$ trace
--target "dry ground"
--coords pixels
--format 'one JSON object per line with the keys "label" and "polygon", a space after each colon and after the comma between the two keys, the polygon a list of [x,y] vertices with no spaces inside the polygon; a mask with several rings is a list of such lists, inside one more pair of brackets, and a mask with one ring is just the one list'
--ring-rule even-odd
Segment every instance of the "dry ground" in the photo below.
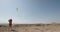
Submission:
{"label": "dry ground", "polygon": [[24,25],[19,24],[21,25],[15,25],[12,27],[12,31],[8,30],[11,28],[7,27],[0,27],[0,32],[11,32],[15,30],[17,31],[15,32],[60,32],[60,24],[25,24],[27,25],[23,24]]}

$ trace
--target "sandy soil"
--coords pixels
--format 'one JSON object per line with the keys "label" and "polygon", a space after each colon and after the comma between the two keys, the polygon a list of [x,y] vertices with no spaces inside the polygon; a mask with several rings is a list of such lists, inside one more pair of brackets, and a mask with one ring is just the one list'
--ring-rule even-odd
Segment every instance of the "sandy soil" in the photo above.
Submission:
{"label": "sandy soil", "polygon": [[25,26],[25,24],[23,25],[15,25],[11,28],[13,29],[11,31],[9,27],[0,27],[0,32],[14,32],[12,31],[19,32],[60,32],[60,24],[36,24],[32,25],[31,23],[31,25],[27,25],[27,23]]}

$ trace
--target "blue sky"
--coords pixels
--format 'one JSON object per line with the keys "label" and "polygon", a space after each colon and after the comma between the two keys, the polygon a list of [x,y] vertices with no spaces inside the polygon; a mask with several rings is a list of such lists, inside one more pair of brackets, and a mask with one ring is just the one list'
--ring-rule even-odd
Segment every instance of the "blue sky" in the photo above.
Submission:
{"label": "blue sky", "polygon": [[[0,23],[8,23],[8,19],[11,19],[9,18],[13,19],[13,23],[24,23],[22,24],[29,23],[27,24],[32,23],[47,23],[56,22],[60,22],[60,0],[0,0]],[[20,9],[17,13],[16,8],[17,7]]]}

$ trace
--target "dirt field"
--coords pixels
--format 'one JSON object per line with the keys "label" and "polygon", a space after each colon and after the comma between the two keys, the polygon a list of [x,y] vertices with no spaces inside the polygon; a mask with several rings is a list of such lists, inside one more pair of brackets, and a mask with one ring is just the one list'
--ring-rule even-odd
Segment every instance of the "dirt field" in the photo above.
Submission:
{"label": "dirt field", "polygon": [[3,26],[5,27],[0,27],[0,32],[14,32],[12,31],[19,32],[60,32],[60,24],[17,24],[18,25],[14,25],[12,28],[12,30],[10,30],[10,28],[6,26],[7,27]]}

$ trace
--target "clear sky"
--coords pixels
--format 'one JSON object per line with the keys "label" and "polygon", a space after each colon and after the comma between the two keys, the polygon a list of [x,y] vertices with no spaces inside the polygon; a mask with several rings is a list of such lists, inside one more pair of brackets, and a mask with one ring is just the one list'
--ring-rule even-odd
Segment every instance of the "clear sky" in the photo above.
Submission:
{"label": "clear sky", "polygon": [[[0,0],[0,23],[8,23],[8,19],[11,19],[9,18],[13,19],[13,23],[45,23],[56,22],[60,22],[60,0]],[[20,8],[20,10],[18,12],[16,11],[16,7]]]}

